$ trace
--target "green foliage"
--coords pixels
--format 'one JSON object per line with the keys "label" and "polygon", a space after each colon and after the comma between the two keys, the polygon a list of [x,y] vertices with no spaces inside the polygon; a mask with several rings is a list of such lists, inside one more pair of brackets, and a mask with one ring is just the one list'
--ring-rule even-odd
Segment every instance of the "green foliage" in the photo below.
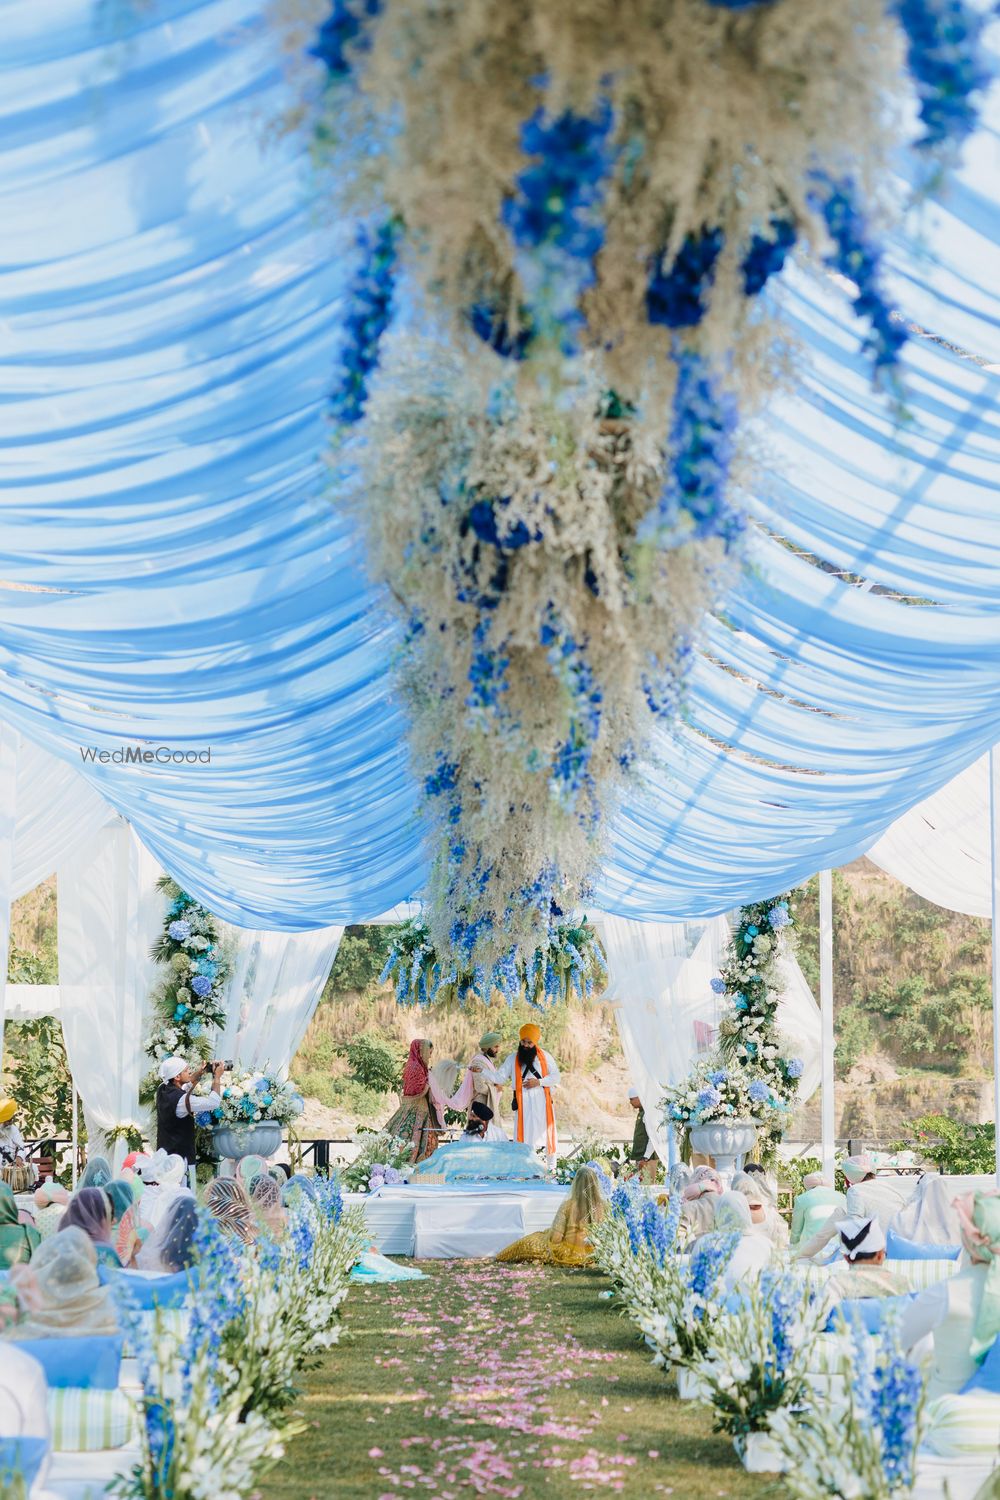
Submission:
{"label": "green foliage", "polygon": [[876,1040],[870,1015],[859,1005],[851,1004],[844,1007],[838,1014],[836,1024],[835,1064],[837,1073],[842,1077],[847,1074],[863,1054],[873,1049]]}
{"label": "green foliage", "polygon": [[15,984],[45,985],[57,983],[57,966],[54,954],[31,951],[16,947],[12,941],[8,956],[8,983]]}
{"label": "green foliage", "polygon": [[780,1161],[778,1171],[780,1186],[788,1188],[791,1192],[793,1199],[804,1191],[803,1180],[806,1175],[822,1170],[822,1162],[817,1157],[800,1157],[789,1160]]}
{"label": "green foliage", "polygon": [[364,1032],[348,1041],[343,1049],[354,1078],[364,1087],[375,1092],[385,1093],[400,1089],[402,1070],[402,1055],[387,1039],[373,1032]]}
{"label": "green foliage", "polygon": [[927,1114],[916,1120],[912,1126],[913,1140],[901,1142],[900,1146],[909,1146],[915,1143],[928,1159],[935,1161],[943,1173],[953,1175],[991,1174],[995,1168],[995,1128],[993,1124],[962,1124],[940,1114]]}
{"label": "green foliage", "polygon": [[13,1065],[13,1080],[10,1091],[18,1105],[20,1127],[27,1137],[41,1136],[50,1131],[59,1136],[70,1136],[72,1129],[72,1083],[61,1025],[56,1018],[44,1016],[21,1022],[9,1022],[5,1028],[4,1039],[9,1060]]}
{"label": "green foliage", "polygon": [[325,990],[324,998],[334,995],[350,993],[365,993],[375,986],[383,969],[401,924],[352,926],[345,929]]}
{"label": "green foliage", "polygon": [[304,1097],[314,1099],[324,1107],[344,1113],[358,1119],[371,1119],[385,1110],[385,1093],[367,1088],[356,1080],[319,1071],[314,1072],[297,1070],[298,1085]]}

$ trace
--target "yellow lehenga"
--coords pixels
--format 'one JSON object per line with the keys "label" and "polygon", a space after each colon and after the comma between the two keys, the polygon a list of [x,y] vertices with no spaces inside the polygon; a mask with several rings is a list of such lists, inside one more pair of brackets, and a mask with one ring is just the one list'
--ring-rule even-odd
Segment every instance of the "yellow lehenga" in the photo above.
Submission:
{"label": "yellow lehenga", "polygon": [[536,1262],[569,1267],[581,1267],[591,1263],[594,1254],[588,1237],[588,1225],[571,1221],[570,1201],[561,1205],[549,1230],[535,1232],[523,1237],[497,1254],[496,1261],[505,1263]]}

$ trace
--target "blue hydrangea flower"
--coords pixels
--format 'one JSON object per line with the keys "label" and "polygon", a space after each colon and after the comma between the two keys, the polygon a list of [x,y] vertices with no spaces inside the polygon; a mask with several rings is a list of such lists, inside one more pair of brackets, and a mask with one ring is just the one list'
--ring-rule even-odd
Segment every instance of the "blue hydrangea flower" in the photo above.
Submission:
{"label": "blue hydrangea flower", "polygon": [[173,921],[168,925],[167,932],[169,937],[178,942],[184,942],[191,934],[192,929],[189,921],[185,919],[178,919]]}
{"label": "blue hydrangea flower", "polygon": [[709,1074],[709,1082],[716,1087],[728,1081],[728,1071],[724,1069],[719,1069]]}
{"label": "blue hydrangea flower", "polygon": [[713,992],[718,995],[722,995],[726,993],[726,982],[719,977],[713,977],[710,982],[710,987]]}
{"label": "blue hydrangea flower", "polygon": [[791,924],[791,918],[786,905],[782,903],[772,907],[768,913],[768,921],[773,930],[780,930]]}
{"label": "blue hydrangea flower", "polygon": [[770,1100],[771,1096],[770,1090],[767,1084],[761,1080],[755,1079],[750,1084],[748,1090],[749,1098],[755,1103],[764,1103]]}
{"label": "blue hydrangea flower", "polygon": [[212,984],[209,978],[203,975],[197,975],[190,981],[190,988],[195,995],[202,997],[209,995],[212,991]]}
{"label": "blue hydrangea flower", "polygon": [[716,1087],[712,1086],[701,1089],[698,1093],[695,1100],[696,1109],[700,1112],[705,1112],[715,1108],[721,1101],[721,1095]]}
{"label": "blue hydrangea flower", "polygon": [[787,1064],[786,1071],[791,1078],[797,1079],[801,1077],[804,1071],[804,1065],[802,1060],[798,1058],[791,1058]]}

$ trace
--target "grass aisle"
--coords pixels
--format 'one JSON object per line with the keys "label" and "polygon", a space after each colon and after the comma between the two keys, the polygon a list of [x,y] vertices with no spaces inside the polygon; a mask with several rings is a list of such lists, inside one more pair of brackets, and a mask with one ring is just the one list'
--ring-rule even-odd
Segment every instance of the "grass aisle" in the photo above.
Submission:
{"label": "grass aisle", "polygon": [[780,1485],[744,1474],[727,1438],[712,1435],[709,1411],[675,1400],[672,1382],[654,1369],[628,1323],[598,1293],[608,1285],[597,1273],[477,1262],[429,1263],[428,1280],[350,1290],[343,1341],[310,1376],[301,1408],[309,1426],[261,1488],[265,1500],[402,1500],[418,1494],[433,1500],[463,1500],[472,1495],[563,1499],[587,1490],[611,1491],[636,1500],[661,1494],[696,1500],[776,1494]]}

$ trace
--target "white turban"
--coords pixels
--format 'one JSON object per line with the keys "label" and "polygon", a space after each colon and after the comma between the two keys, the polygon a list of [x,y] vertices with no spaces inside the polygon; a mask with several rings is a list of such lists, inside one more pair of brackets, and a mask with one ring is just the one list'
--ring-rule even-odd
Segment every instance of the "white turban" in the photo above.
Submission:
{"label": "white turban", "polygon": [[841,1244],[845,1257],[852,1262],[859,1255],[872,1255],[886,1249],[886,1238],[877,1218],[852,1217],[840,1221],[838,1227]]}
{"label": "white turban", "polygon": [[167,1083],[172,1082],[188,1065],[183,1058],[172,1056],[164,1059],[161,1063],[159,1069],[159,1075],[162,1082]]}

